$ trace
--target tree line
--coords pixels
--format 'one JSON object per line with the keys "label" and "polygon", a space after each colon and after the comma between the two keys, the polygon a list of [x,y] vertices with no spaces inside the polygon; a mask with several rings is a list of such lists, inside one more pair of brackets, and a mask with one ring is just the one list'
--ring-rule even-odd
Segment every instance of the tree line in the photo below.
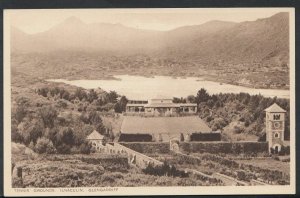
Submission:
{"label": "tree line", "polygon": [[[100,112],[113,110],[120,113],[125,109],[127,101],[125,96],[119,96],[115,91],[107,92],[97,92],[93,89],[89,91],[79,88],[74,92],[69,91],[64,88],[58,87],[51,88],[45,87],[36,90],[37,94],[51,101],[47,104],[33,103],[34,99],[25,97],[21,97],[16,100],[12,112],[12,122],[11,133],[12,141],[24,144],[33,150],[38,153],[59,153],[63,154],[76,153],[90,153],[92,149],[91,145],[85,139],[93,130],[97,130],[101,134],[111,141],[115,138],[111,128],[106,128],[103,123]],[[76,108],[72,110],[68,109],[71,103]],[[62,112],[67,112],[66,115],[61,115]],[[109,108],[106,107],[109,104]]]}
{"label": "tree line", "polygon": [[185,98],[174,98],[173,102],[174,101],[179,102],[184,102],[197,103],[198,109],[198,113],[201,118],[205,120],[214,131],[218,130],[222,130],[225,126],[228,126],[232,121],[237,121],[241,124],[235,126],[233,130],[234,133],[241,133],[252,134],[258,136],[260,141],[265,141],[265,114],[264,110],[270,106],[274,103],[276,103],[288,112],[285,115],[285,139],[289,141],[290,125],[289,118],[290,112],[289,99],[283,99],[275,97],[271,98],[264,97],[261,95],[251,95],[247,93],[241,93],[237,94],[229,93],[209,94],[206,89],[202,88],[195,95],[191,95]]}

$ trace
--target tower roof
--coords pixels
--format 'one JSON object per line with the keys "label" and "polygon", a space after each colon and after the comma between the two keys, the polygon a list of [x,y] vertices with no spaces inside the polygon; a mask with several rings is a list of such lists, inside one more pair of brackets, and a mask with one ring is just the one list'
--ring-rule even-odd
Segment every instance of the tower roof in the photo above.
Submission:
{"label": "tower roof", "polygon": [[267,112],[281,113],[285,113],[287,111],[283,109],[281,107],[275,103],[274,104],[264,110]]}
{"label": "tower roof", "polygon": [[85,139],[90,140],[101,140],[105,137],[99,133],[99,132],[95,130]]}

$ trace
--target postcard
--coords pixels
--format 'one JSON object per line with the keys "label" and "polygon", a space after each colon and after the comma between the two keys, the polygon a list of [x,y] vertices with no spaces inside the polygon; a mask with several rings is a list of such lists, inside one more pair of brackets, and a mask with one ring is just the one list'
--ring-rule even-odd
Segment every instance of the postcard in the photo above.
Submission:
{"label": "postcard", "polygon": [[293,8],[144,8],[133,9],[4,9],[4,192],[6,196],[127,195],[189,195],[264,194],[295,194],[295,16]]}

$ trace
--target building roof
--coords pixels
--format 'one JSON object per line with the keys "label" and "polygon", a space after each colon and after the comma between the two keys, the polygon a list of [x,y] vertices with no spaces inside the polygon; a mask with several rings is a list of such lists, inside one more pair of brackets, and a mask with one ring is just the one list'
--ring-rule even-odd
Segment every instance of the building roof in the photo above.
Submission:
{"label": "building roof", "polygon": [[266,109],[264,110],[267,112],[282,113],[286,112],[286,110],[282,109],[280,106],[275,103]]}
{"label": "building roof", "polygon": [[191,107],[192,106],[196,107],[198,105],[194,103],[179,103],[180,106],[185,107]]}
{"label": "building roof", "polygon": [[89,140],[100,140],[104,139],[104,136],[99,133],[99,132],[95,130],[89,135],[88,135],[86,139]]}
{"label": "building roof", "polygon": [[182,133],[205,132],[210,132],[212,131],[206,124],[203,120],[196,116],[176,117],[147,117],[129,116],[125,116],[121,128],[121,133],[133,134],[136,133],[142,134],[146,133],[149,134],[164,133],[175,134]]}
{"label": "building roof", "polygon": [[144,106],[145,108],[150,107],[179,107],[181,106],[177,103],[149,103],[151,104],[147,104]]}
{"label": "building roof", "polygon": [[125,106],[132,107],[143,107],[147,104],[128,104]]}

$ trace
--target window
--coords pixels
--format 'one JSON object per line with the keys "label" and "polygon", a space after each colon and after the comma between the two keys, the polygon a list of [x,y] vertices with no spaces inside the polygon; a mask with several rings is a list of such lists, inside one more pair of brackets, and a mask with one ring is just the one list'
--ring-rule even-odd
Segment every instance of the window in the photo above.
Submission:
{"label": "window", "polygon": [[274,135],[275,138],[279,138],[279,133],[276,132]]}
{"label": "window", "polygon": [[273,120],[280,120],[280,114],[274,114],[273,116]]}

